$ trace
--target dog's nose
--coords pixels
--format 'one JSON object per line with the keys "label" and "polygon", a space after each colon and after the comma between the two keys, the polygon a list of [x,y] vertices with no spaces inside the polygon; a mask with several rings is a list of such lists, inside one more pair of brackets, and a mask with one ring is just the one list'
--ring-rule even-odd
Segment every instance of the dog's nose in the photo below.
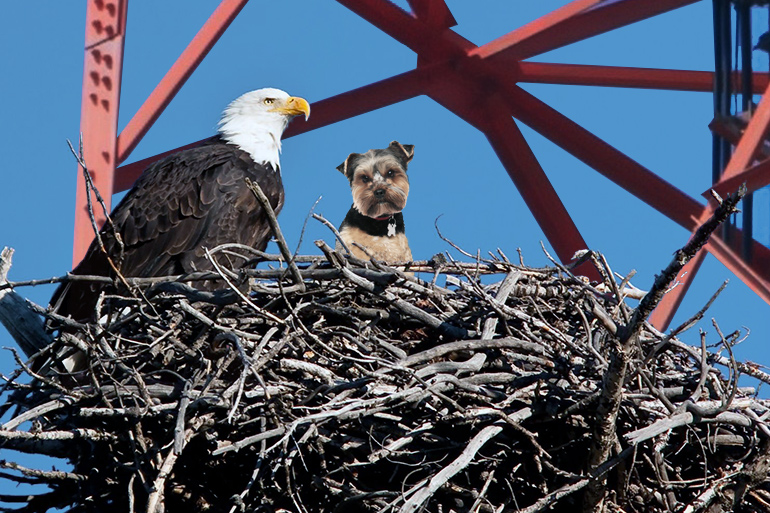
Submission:
{"label": "dog's nose", "polygon": [[374,191],[374,196],[379,199],[383,197],[384,197],[386,191],[384,190],[386,189],[378,189]]}

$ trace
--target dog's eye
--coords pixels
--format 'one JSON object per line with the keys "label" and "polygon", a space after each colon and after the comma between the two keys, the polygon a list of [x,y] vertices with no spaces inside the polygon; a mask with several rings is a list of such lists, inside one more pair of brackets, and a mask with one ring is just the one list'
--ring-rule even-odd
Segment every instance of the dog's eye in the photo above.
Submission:
{"label": "dog's eye", "polygon": [[395,171],[393,169],[389,169],[386,174],[386,177],[391,178],[395,175]]}
{"label": "dog's eye", "polygon": [[371,182],[371,179],[367,176],[362,176],[361,178],[361,182],[366,184],[367,183]]}

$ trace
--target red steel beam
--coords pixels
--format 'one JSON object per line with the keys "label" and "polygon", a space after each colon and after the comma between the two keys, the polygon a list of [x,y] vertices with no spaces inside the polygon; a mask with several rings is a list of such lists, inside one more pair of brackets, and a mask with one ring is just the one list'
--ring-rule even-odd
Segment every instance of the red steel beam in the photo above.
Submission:
{"label": "red steel beam", "polygon": [[770,275],[769,271],[770,257],[768,257],[768,248],[754,241],[752,249],[752,265],[747,264],[741,256],[740,246],[742,239],[742,234],[736,228],[735,247],[731,247],[718,236],[712,236],[705,248],[718,259],[753,291],[766,302],[770,304]]}
{"label": "red steel beam", "polygon": [[429,48],[434,48],[439,45],[450,55],[464,56],[466,51],[470,51],[477,46],[450,30],[436,30],[426,23],[387,0],[336,0],[341,4],[407,47],[418,53]]}
{"label": "red steel beam", "polygon": [[427,92],[429,97],[483,133],[490,130],[490,124],[485,112],[490,91],[477,81],[470,79],[448,67],[443,72],[432,74],[429,88]]}
{"label": "red steel beam", "polygon": [[[754,266],[748,263],[741,257],[743,236],[741,231],[737,230],[737,237],[733,237],[732,246],[725,243],[717,233],[713,234],[703,250],[683,268],[682,272],[677,280],[678,286],[666,295],[651,316],[650,321],[660,331],[666,330],[682,301],[705,257],[706,251],[710,252],[766,302],[770,303],[770,275],[767,271],[770,263],[770,252],[762,245],[753,240],[753,251],[763,247],[760,257],[762,262],[755,262]],[[698,221],[698,226],[707,221],[713,213],[713,209],[709,204],[703,211]]]}
{"label": "red steel beam", "polygon": [[711,188],[723,197],[729,194],[736,192],[740,185],[745,183],[747,188],[747,193],[755,192],[763,187],[770,185],[770,159],[761,162],[742,172],[735,174],[732,178],[722,179],[708,190],[703,192],[703,196],[709,197]]}
{"label": "red steel beam", "polygon": [[621,0],[609,1],[605,0],[594,7],[585,10],[556,24],[544,24],[543,29],[535,32],[523,40],[514,31],[482,47],[473,53],[496,63],[501,59],[510,59],[523,60],[624,26],[639,21],[694,3],[700,0]]}
{"label": "red steel beam", "polygon": [[[745,131],[751,116],[750,112],[742,112],[736,115],[722,116],[716,116],[708,126],[710,130],[735,146],[740,142],[742,136]],[[758,152],[754,157],[758,160],[762,160],[770,157],[770,141],[766,138],[759,147]]]}
{"label": "red steel beam", "polygon": [[[431,98],[485,134],[497,155],[560,259],[565,263],[572,261],[575,252],[588,247],[570,216],[509,112],[504,101],[478,81],[471,80],[449,67],[439,67],[436,73],[432,73],[428,93]],[[601,277],[591,264],[579,267],[576,271],[596,281]]]}
{"label": "red steel beam", "polygon": [[[752,264],[747,264],[741,257],[743,249],[742,247],[743,231],[735,227],[731,227],[731,234],[735,234],[731,239],[729,244],[723,241],[720,236],[713,235],[706,247],[710,252],[749,286],[753,287],[752,282],[763,282],[762,289],[757,289],[757,293],[762,297],[770,299],[770,295],[764,292],[765,288],[770,291],[770,249],[752,238]],[[738,261],[742,262],[740,267],[733,263]],[[712,244],[712,240],[717,242]]]}
{"label": "red steel beam", "polygon": [[[312,103],[312,114],[307,122],[293,121],[284,134],[284,139],[391,105],[424,94],[428,78],[447,66],[441,64],[417,69],[317,102]],[[131,187],[135,181],[150,164],[166,156],[181,150],[196,146],[210,138],[208,138],[120,167],[117,171],[112,193],[118,193]]]}
{"label": "red steel beam", "polygon": [[[770,184],[770,154],[768,141],[766,137],[760,145],[756,158],[763,160],[755,165],[728,178],[723,177],[711,187],[701,194],[708,198],[712,189],[722,196],[735,192],[741,184],[746,184],[748,194],[754,192]],[[734,145],[738,145],[747,125],[742,119],[742,116],[730,116],[723,118],[717,118],[709,125],[710,129]]]}
{"label": "red steel beam", "polygon": [[[691,230],[695,228],[699,214],[703,213],[704,207],[696,201],[630,159],[544,104],[527,94],[532,102],[551,111],[555,115],[538,128],[529,122],[530,126],[580,158],[600,172],[655,208]],[[767,267],[750,267],[738,257],[734,250],[717,241],[709,245],[713,254],[762,297],[769,302],[770,296],[767,295],[768,279]],[[689,280],[678,294],[668,300],[667,311],[661,309],[662,322],[669,322],[689,285]],[[515,96],[517,92],[526,95],[508,76],[499,81],[508,95]],[[767,263],[770,256],[768,250],[754,241],[754,246],[762,255],[762,259]],[[516,111],[516,105],[523,102],[508,98],[515,115],[521,117]],[[624,164],[632,164],[636,168],[633,174],[625,172]],[[609,165],[604,161],[608,154],[615,165]],[[521,79],[521,66],[512,73],[520,75],[514,79]],[[570,128],[574,129],[569,137],[562,137]],[[697,269],[693,263],[692,279]],[[648,188],[655,189],[656,193],[649,192]],[[537,114],[529,119],[534,120]],[[661,317],[656,318],[661,323]]]}
{"label": "red steel beam", "polygon": [[[464,60],[474,72],[490,73],[509,82],[513,81],[592,85],[680,90],[713,91],[713,73],[698,71],[666,70],[597,66],[521,62],[507,60],[507,66],[487,65],[485,57],[497,58],[495,41],[479,47],[450,30],[446,30],[432,37],[425,37],[432,31],[426,24],[391,3],[380,0],[337,0],[374,25],[420,54],[427,52],[434,58],[436,45],[442,46],[444,56],[456,56],[462,54],[478,58]],[[554,12],[542,19],[550,23],[569,20],[568,14],[581,11],[580,6],[593,5],[598,0],[586,0],[568,5],[573,11],[563,11],[558,17]],[[768,77],[763,74],[754,74],[755,87],[764,89],[768,83]],[[514,31],[507,36],[519,37],[518,31]],[[530,33],[535,29],[530,24],[525,32]]]}
{"label": "red steel beam", "polygon": [[506,51],[512,53],[518,48],[535,38],[540,34],[560,26],[568,20],[602,2],[602,0],[573,0],[572,2],[512,31],[505,35],[469,52],[468,56],[486,58]]}
{"label": "red steel beam", "polygon": [[514,116],[608,178],[662,213],[691,231],[696,228],[696,220],[702,212],[703,205],[599,138],[519,87],[512,87],[506,91],[506,96]]}
{"label": "red steel beam", "polygon": [[[475,71],[489,72],[508,81],[643,88],[712,92],[714,72],[653,69],[523,62],[508,59],[505,67],[487,65],[477,59],[468,59],[471,68]],[[442,45],[445,56],[467,55],[485,58],[490,57],[489,62],[498,59],[504,52],[499,52],[499,39],[478,47],[449,29],[428,37],[431,31],[427,24],[416,18],[392,3],[381,0],[337,0],[342,4],[386,33],[418,53],[435,48],[436,43]],[[631,6],[632,10],[613,20],[624,25],[636,20],[629,16],[634,13],[643,17],[647,17],[691,3],[697,0],[668,0],[647,5],[637,0],[623,0],[615,3]],[[770,82],[765,74],[754,73],[754,91],[764,91]],[[594,9],[587,9],[582,15],[595,16],[598,9],[610,9],[599,5]],[[516,30],[503,37],[514,39],[520,36]],[[735,87],[740,87],[740,74],[734,73]],[[541,19],[553,24],[555,18],[549,15]],[[562,16],[561,21],[572,23],[572,18]],[[564,7],[579,7],[577,1]],[[529,32],[533,32],[535,27],[530,27]],[[596,2],[591,0],[587,4]]]}
{"label": "red steel beam", "polygon": [[[507,99],[513,115],[518,119],[629,192],[685,228],[689,231],[695,230],[699,225],[699,220],[707,207],[661,178],[584,128],[520,88],[516,87],[507,90]],[[754,248],[762,262],[767,264],[767,273],[770,277],[770,250],[756,242]],[[735,233],[740,235],[740,231],[736,228]]]}
{"label": "red steel beam", "polygon": [[120,134],[117,141],[117,159],[119,163],[126,159],[211,49],[249,0],[223,0],[220,4],[139,109]]}
{"label": "red steel beam", "polygon": [[746,170],[753,161],[765,139],[770,123],[770,86],[768,86],[756,110],[752,116],[722,175],[722,179],[729,179]]}
{"label": "red steel beam", "polygon": [[[713,255],[761,298],[766,302],[770,304],[770,249],[754,240],[752,241],[753,263],[749,265],[741,256],[743,251],[742,242],[743,238],[742,230],[733,227],[734,236],[728,244],[716,233],[711,236],[704,249]],[[685,290],[675,290],[670,293],[672,297],[664,300],[659,307],[661,311],[654,320],[653,324],[660,329],[673,317],[701,263],[697,263],[686,266],[684,270],[690,270],[688,275],[679,277]],[[704,209],[696,224],[699,226],[712,215],[713,209],[709,203]]]}
{"label": "red steel beam", "polygon": [[458,25],[450,10],[447,6],[444,0],[407,0],[414,14],[433,28],[443,29]]}
{"label": "red steel beam", "polygon": [[[486,137],[561,261],[567,263],[572,261],[576,251],[589,248],[521,132],[515,122],[508,113],[495,108],[486,108],[486,116],[491,128],[485,132]],[[578,271],[593,280],[600,280],[600,275],[592,265],[585,265]]]}
{"label": "red steel beam", "polygon": [[[665,331],[669,326],[690,287],[708,252],[706,248],[702,248],[682,269],[667,293],[650,316],[649,321],[654,326],[661,332]],[[711,203],[707,202],[701,213],[699,218],[696,223],[698,227],[702,226],[713,214],[713,209]],[[697,227],[692,233],[690,238],[694,237],[697,230]]]}
{"label": "red steel beam", "polygon": [[[740,256],[742,235],[739,233],[734,245],[736,247],[731,247],[715,234],[709,240],[704,249],[699,252],[683,269],[676,281],[677,286],[668,292],[652,314],[649,320],[659,331],[665,331],[669,326],[673,318],[696,275],[706,255],[707,251],[711,253],[763,300],[770,304],[770,276],[766,271],[763,276],[756,272],[760,269],[767,271],[768,254],[762,254],[763,262],[760,266],[747,264]],[[704,211],[700,219],[704,222],[713,212],[709,209]],[[754,242],[755,249],[759,244]]]}
{"label": "red steel beam", "polygon": [[374,83],[316,102],[311,103],[312,114],[306,123],[292,123],[285,132],[284,138],[288,138],[392,105],[425,94],[432,76],[449,68],[445,63],[433,65],[414,69]]}
{"label": "red steel beam", "polygon": [[[94,186],[103,193],[106,209],[110,210],[114,172],[117,164],[116,153],[116,141],[127,8],[128,0],[88,0],[87,5],[85,39],[84,73],[81,106],[81,120],[80,131],[82,135],[84,159],[92,177]],[[94,236],[93,229],[87,207],[88,201],[85,182],[82,176],[82,168],[78,167],[73,251],[73,267],[80,262]],[[99,227],[105,222],[105,216],[92,194],[92,200],[96,222]]]}
{"label": "red steel beam", "polygon": [[[613,87],[704,92],[713,92],[714,73],[705,71],[660,69],[551,63],[529,62],[521,62],[514,77],[518,82]],[[768,75],[764,73],[754,73],[753,78],[754,92],[763,92],[770,83]],[[735,74],[735,89],[740,91],[740,76]]]}
{"label": "red steel beam", "polygon": [[[503,74],[515,81],[521,78],[526,81],[569,84],[572,73],[593,70],[601,74],[591,79],[609,81],[612,67],[577,66],[519,62],[518,55],[508,54],[505,45],[506,39],[509,45],[541,37],[543,32],[559,32],[569,24],[572,31],[583,35],[573,41],[564,42],[562,46],[596,34],[590,32],[595,28],[590,23],[603,20],[603,28],[597,34],[692,3],[698,0],[661,0],[654,2],[643,0],[619,0],[610,5],[607,1],[581,0],[572,3],[524,27],[513,31],[505,36],[479,47],[451,30],[446,30],[436,33],[429,26],[392,3],[384,0],[336,0],[340,3],[389,35],[419,54],[441,45],[445,57],[470,56],[476,58],[467,60],[472,69],[478,69],[481,63],[483,69],[496,75]],[[659,81],[657,85],[665,89],[712,91],[713,73],[692,71],[656,70],[651,72],[653,81]],[[755,87],[762,87],[768,83],[768,78],[760,74],[755,74]],[[632,79],[640,81],[641,87],[651,87],[650,78],[638,75]],[[631,78],[615,77],[624,82],[623,87],[632,87]],[[603,84],[586,83],[586,85],[617,85],[612,83]],[[553,42],[555,38],[548,36],[543,40]],[[581,27],[581,19],[590,24]]]}

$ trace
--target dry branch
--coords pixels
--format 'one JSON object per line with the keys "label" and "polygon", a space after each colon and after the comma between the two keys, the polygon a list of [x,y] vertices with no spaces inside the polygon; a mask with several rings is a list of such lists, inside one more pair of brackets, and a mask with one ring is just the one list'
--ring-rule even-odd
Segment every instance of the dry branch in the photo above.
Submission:
{"label": "dry branch", "polygon": [[0,321],[17,343],[27,357],[34,355],[51,343],[52,339],[44,330],[42,319],[30,310],[26,300],[11,288],[5,288],[1,286],[8,284],[7,274],[12,264],[13,249],[5,247],[0,254]]}
{"label": "dry branch", "polygon": [[269,200],[262,190],[258,183],[250,180],[246,177],[246,184],[253,193],[265,211],[266,217],[280,250],[282,255],[286,262],[293,278],[297,286],[304,291],[304,285],[302,277],[299,273],[295,262],[293,256],[289,250],[277,220],[276,214],[271,205]]}
{"label": "dry branch", "polygon": [[[717,207],[712,216],[699,227],[684,247],[677,251],[668,266],[657,276],[651,289],[642,299],[630,318],[624,317],[618,331],[618,337],[609,345],[610,355],[598,401],[587,470],[592,471],[608,459],[617,442],[617,416],[620,408],[628,367],[631,362],[632,354],[639,346],[639,335],[645,321],[662,299],[670,284],[684,267],[706,243],[715,229],[732,214],[736,211],[736,205],[747,191],[744,185],[737,193],[729,196]],[[598,513],[602,510],[605,497],[604,481],[598,478],[589,484],[584,500],[582,511],[586,513]],[[607,265],[602,256],[601,261]],[[610,271],[606,275],[613,276]]]}

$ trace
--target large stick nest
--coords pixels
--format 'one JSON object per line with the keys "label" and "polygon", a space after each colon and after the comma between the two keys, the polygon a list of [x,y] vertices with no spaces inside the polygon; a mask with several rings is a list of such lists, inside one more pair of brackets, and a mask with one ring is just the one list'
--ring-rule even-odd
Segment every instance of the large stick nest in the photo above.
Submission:
{"label": "large stick nest", "polygon": [[[418,263],[413,267],[425,281],[383,264],[353,262],[324,246],[325,257],[298,258],[305,287],[294,286],[283,269],[251,269],[251,293],[201,293],[175,280],[157,280],[142,294],[103,298],[99,323],[64,325],[54,343],[7,380],[5,412],[14,413],[0,431],[3,447],[66,459],[73,466],[65,470],[28,469],[7,460],[1,477],[18,482],[48,485],[35,496],[0,496],[12,511],[171,511],[414,512],[570,511],[592,510],[587,494],[598,491],[605,511],[770,511],[770,487],[767,482],[770,403],[736,384],[741,372],[770,383],[770,377],[753,366],[734,362],[730,348],[741,334],[703,333],[692,347],[643,323],[630,345],[623,346],[623,333],[635,313],[624,297],[632,288],[614,278],[600,255],[589,255],[604,273],[605,283],[590,285],[561,267],[535,269],[512,263],[502,254],[483,261]],[[627,364],[620,381],[610,437],[598,430],[617,360]],[[68,375],[50,363],[50,355],[77,347],[87,350],[81,372]],[[609,457],[594,462],[600,444],[607,442]],[[31,387],[21,376],[34,375]]]}

